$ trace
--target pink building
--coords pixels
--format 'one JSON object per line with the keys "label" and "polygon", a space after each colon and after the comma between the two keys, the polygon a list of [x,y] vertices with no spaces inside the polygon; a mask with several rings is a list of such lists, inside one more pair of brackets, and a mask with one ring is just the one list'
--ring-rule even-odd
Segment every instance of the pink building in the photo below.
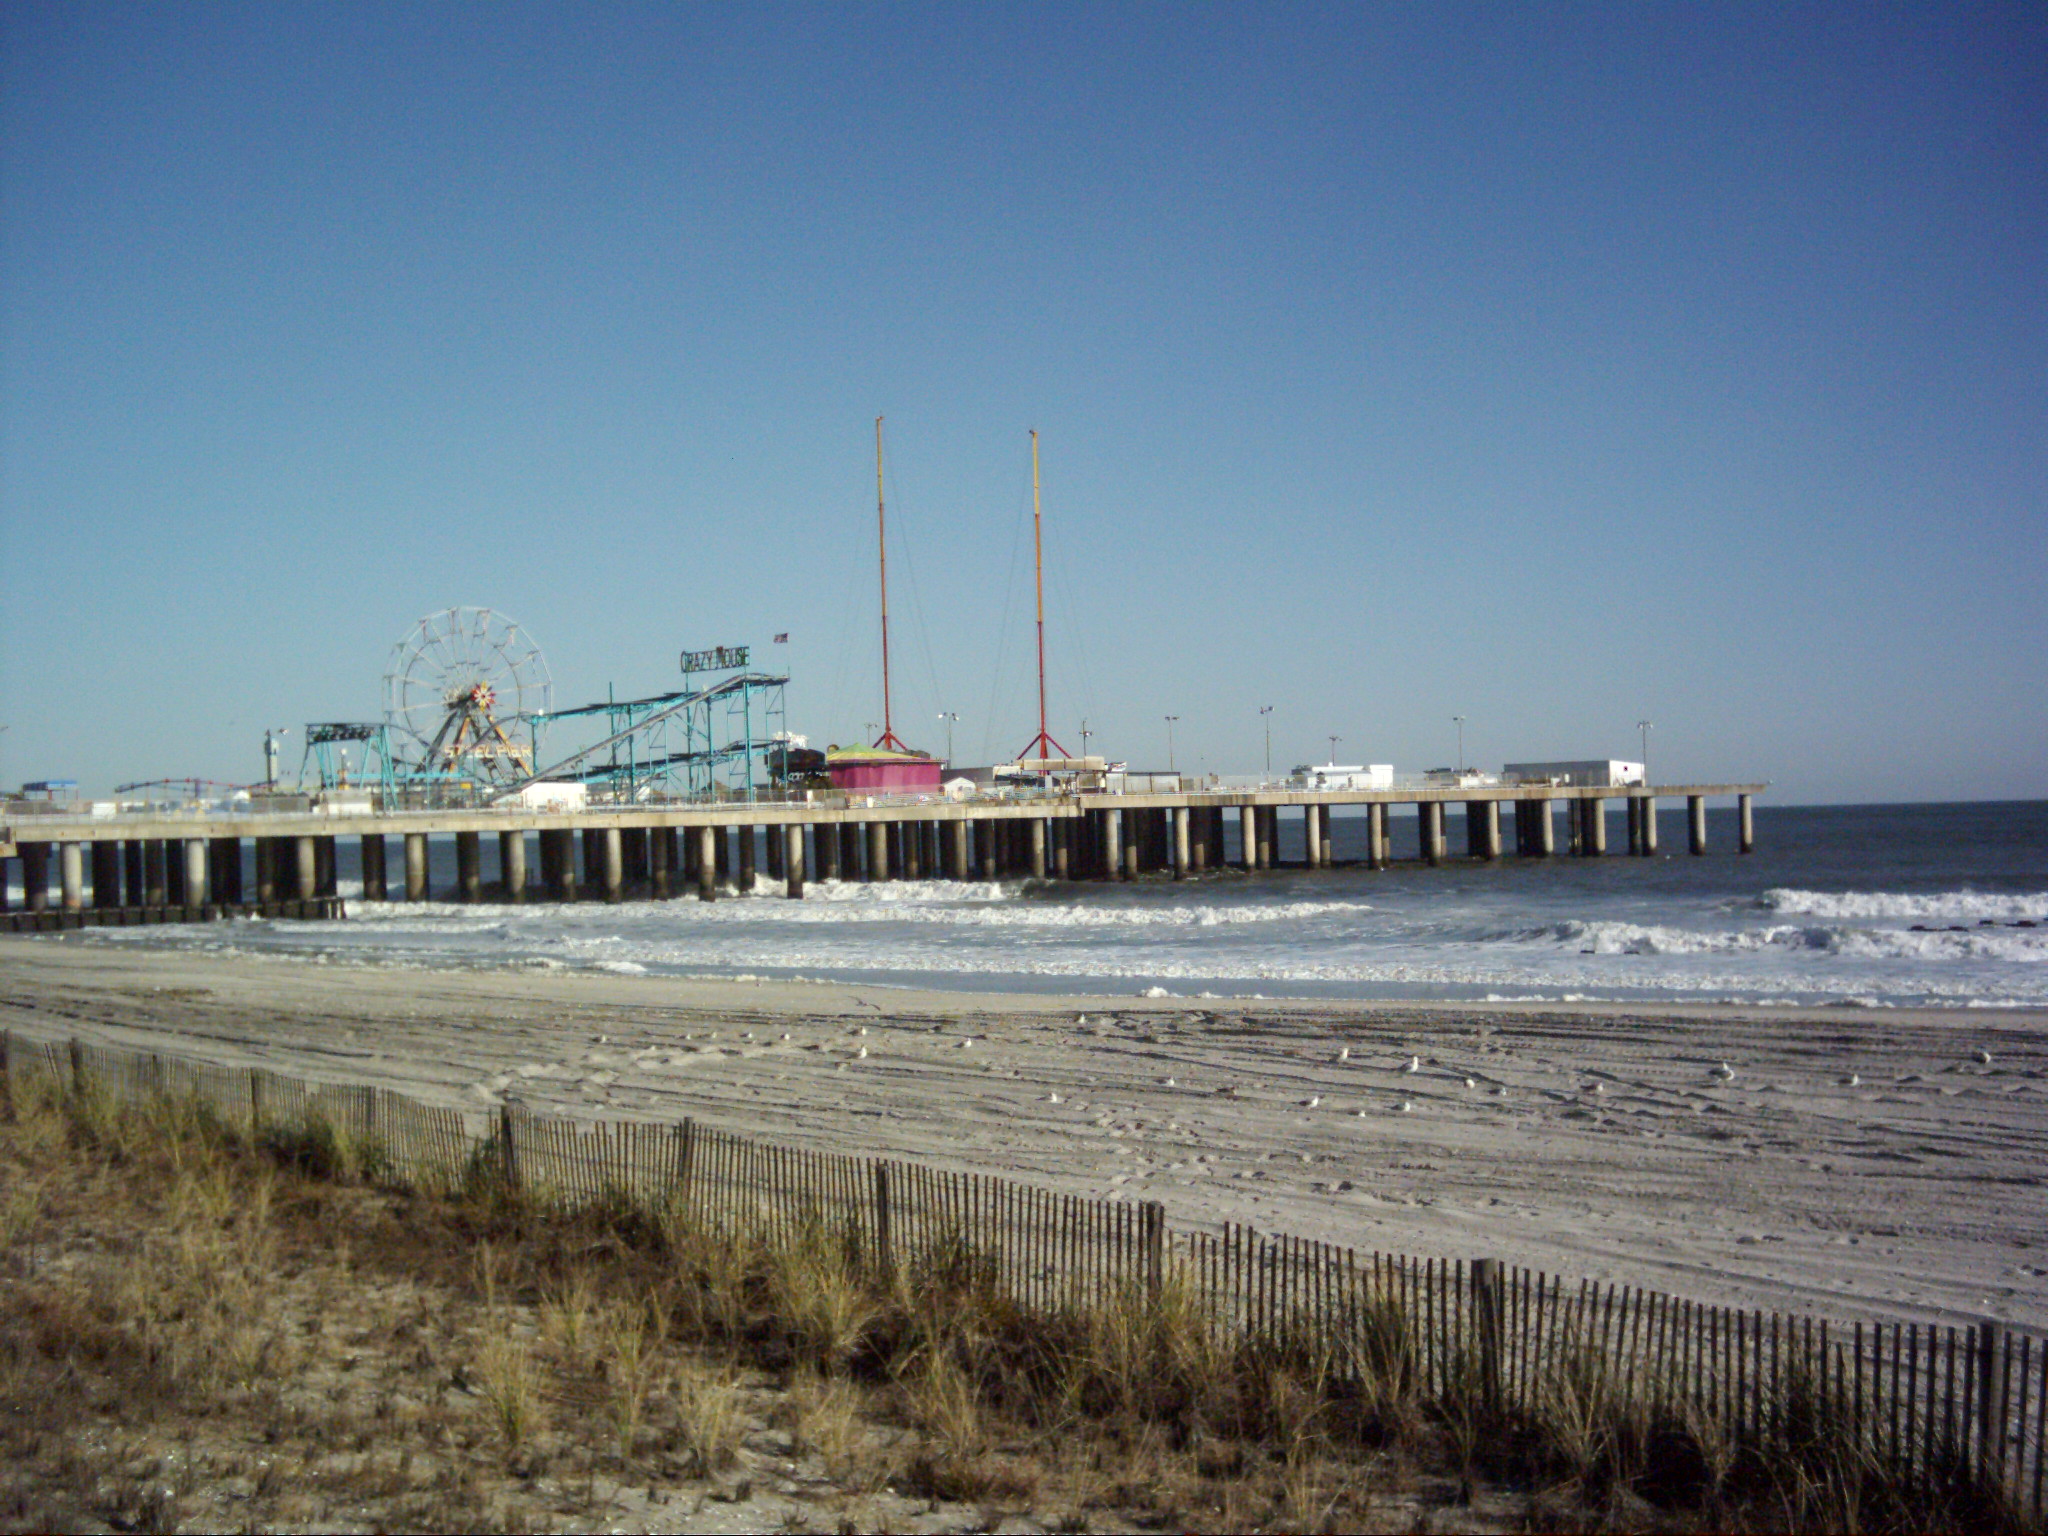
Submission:
{"label": "pink building", "polygon": [[941,791],[942,762],[927,755],[866,748],[846,748],[827,751],[826,766],[833,788],[846,793],[937,794]]}

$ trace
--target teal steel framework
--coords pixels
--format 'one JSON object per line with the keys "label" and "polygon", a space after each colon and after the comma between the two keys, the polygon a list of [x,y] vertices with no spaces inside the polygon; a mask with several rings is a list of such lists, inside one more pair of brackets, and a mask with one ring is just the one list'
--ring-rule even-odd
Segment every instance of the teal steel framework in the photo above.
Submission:
{"label": "teal steel framework", "polygon": [[769,782],[766,758],[786,735],[786,675],[740,672],[698,688],[627,700],[612,699],[534,717],[535,736],[566,721],[603,719],[608,733],[602,738],[509,787],[509,794],[551,779],[583,782],[619,801],[757,799]]}

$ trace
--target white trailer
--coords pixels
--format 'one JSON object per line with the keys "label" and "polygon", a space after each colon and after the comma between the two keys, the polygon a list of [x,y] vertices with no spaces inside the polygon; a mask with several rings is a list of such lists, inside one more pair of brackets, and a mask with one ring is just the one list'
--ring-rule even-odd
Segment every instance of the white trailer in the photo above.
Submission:
{"label": "white trailer", "polygon": [[587,808],[589,796],[588,784],[578,781],[543,780],[526,785],[515,794],[502,797],[496,803],[502,806],[518,805],[531,810],[548,812],[581,811]]}
{"label": "white trailer", "polygon": [[1620,760],[1565,760],[1546,762],[1509,763],[1504,766],[1502,778],[1510,784],[1547,784],[1565,787],[1614,787],[1645,784],[1645,764]]}
{"label": "white trailer", "polygon": [[1332,765],[1298,765],[1293,770],[1290,781],[1296,786],[1310,790],[1371,790],[1392,788],[1394,772],[1392,764]]}

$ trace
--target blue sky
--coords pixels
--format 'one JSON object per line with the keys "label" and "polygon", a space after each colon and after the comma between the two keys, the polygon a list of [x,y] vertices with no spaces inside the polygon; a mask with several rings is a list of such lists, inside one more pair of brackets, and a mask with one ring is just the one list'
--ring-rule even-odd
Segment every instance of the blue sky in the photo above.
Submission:
{"label": "blue sky", "polygon": [[817,741],[848,741],[879,716],[873,576],[873,418],[888,417],[897,729],[936,750],[952,710],[960,759],[1015,753],[1032,734],[1028,428],[1042,432],[1054,736],[1161,767],[1172,713],[1178,768],[1257,772],[1261,705],[1273,705],[1275,766],[1329,754],[1419,769],[1451,760],[1461,713],[1469,760],[1629,755],[1648,716],[1658,778],[1768,778],[1796,802],[2048,795],[2048,14],[2036,6],[83,6],[9,3],[0,24],[0,779],[256,778],[264,726],[376,717],[390,647],[423,613],[463,603],[509,612],[545,647],[560,705],[675,686],[678,649],[789,635],[791,724]]}

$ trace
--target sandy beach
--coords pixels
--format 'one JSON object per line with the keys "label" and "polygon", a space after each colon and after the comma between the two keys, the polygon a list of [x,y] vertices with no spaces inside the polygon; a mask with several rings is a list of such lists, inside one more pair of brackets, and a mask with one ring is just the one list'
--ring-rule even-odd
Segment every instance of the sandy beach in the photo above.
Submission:
{"label": "sandy beach", "polygon": [[1099,1197],[1160,1200],[1178,1226],[1229,1221],[1371,1249],[1508,1261],[1574,1277],[1644,1285],[1719,1304],[1809,1309],[1831,1317],[1992,1318],[2035,1328],[2048,1321],[2048,1017],[2037,1011],[1272,1003],[952,994],[845,985],[358,967],[8,938],[0,941],[0,1023],[22,1037],[81,1039],[326,1080],[383,1085],[480,1113],[510,1097],[537,1111],[587,1118],[681,1119],[820,1149],[913,1158]]}

